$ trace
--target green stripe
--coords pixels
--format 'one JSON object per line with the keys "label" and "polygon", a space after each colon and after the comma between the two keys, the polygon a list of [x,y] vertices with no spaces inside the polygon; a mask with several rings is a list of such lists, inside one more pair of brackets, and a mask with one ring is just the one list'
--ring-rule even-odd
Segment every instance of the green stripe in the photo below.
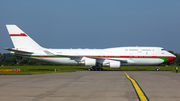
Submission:
{"label": "green stripe", "polygon": [[[145,58],[156,59],[160,59],[164,60],[163,64],[164,63],[168,61],[168,58],[162,57],[91,57],[94,58],[103,58],[101,59],[105,58],[103,59],[114,58],[140,58],[147,59]],[[50,56],[46,57],[40,56],[32,56],[30,57],[37,58],[66,58],[68,57],[58,56],[53,56],[55,57]]]}
{"label": "green stripe", "polygon": [[168,60],[168,58],[165,58],[161,57],[159,58],[164,60],[163,64],[164,62],[165,64]]}

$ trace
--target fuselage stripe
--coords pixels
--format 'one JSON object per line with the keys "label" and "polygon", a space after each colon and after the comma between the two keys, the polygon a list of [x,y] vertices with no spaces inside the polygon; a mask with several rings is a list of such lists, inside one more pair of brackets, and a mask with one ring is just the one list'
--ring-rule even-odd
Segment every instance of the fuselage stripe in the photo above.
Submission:
{"label": "fuselage stripe", "polygon": [[[137,58],[141,59],[139,58],[148,59],[146,58],[155,59],[161,59],[165,61],[163,63],[169,62],[175,59],[176,57],[162,56],[113,56],[113,57],[108,55],[108,56],[103,55],[105,56],[91,56],[87,55],[89,56],[83,55],[77,55],[80,57],[85,57],[100,58],[133,58],[133,59]],[[50,55],[30,55],[30,57],[35,58],[66,58],[66,56],[62,56]]]}
{"label": "fuselage stripe", "polygon": [[10,34],[11,37],[15,37],[18,36],[22,37],[26,37],[28,36],[24,33],[19,33],[21,34]]}

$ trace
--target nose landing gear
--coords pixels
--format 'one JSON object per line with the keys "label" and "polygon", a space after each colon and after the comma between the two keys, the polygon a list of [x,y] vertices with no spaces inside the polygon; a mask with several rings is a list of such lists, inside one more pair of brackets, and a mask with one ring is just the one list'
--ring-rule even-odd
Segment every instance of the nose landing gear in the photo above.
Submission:
{"label": "nose landing gear", "polygon": [[156,71],[159,71],[160,70],[159,66],[160,66],[159,64],[156,68]]}

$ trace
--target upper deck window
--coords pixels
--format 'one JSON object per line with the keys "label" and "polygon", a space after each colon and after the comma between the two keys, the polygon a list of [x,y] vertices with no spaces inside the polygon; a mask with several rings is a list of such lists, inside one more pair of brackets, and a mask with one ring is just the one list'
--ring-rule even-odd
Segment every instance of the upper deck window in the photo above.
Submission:
{"label": "upper deck window", "polygon": [[138,49],[129,49],[129,51],[138,51]]}
{"label": "upper deck window", "polygon": [[165,49],[161,49],[161,51],[165,51]]}
{"label": "upper deck window", "polygon": [[151,51],[151,49],[141,49],[144,51]]}

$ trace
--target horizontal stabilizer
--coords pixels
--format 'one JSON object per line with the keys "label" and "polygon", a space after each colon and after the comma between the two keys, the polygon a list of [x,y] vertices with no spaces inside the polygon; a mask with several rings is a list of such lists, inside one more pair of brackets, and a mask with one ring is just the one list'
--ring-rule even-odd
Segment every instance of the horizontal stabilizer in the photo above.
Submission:
{"label": "horizontal stabilizer", "polygon": [[17,53],[28,54],[33,54],[35,52],[31,52],[20,50],[12,49],[8,48],[4,48],[5,50],[12,51]]}

